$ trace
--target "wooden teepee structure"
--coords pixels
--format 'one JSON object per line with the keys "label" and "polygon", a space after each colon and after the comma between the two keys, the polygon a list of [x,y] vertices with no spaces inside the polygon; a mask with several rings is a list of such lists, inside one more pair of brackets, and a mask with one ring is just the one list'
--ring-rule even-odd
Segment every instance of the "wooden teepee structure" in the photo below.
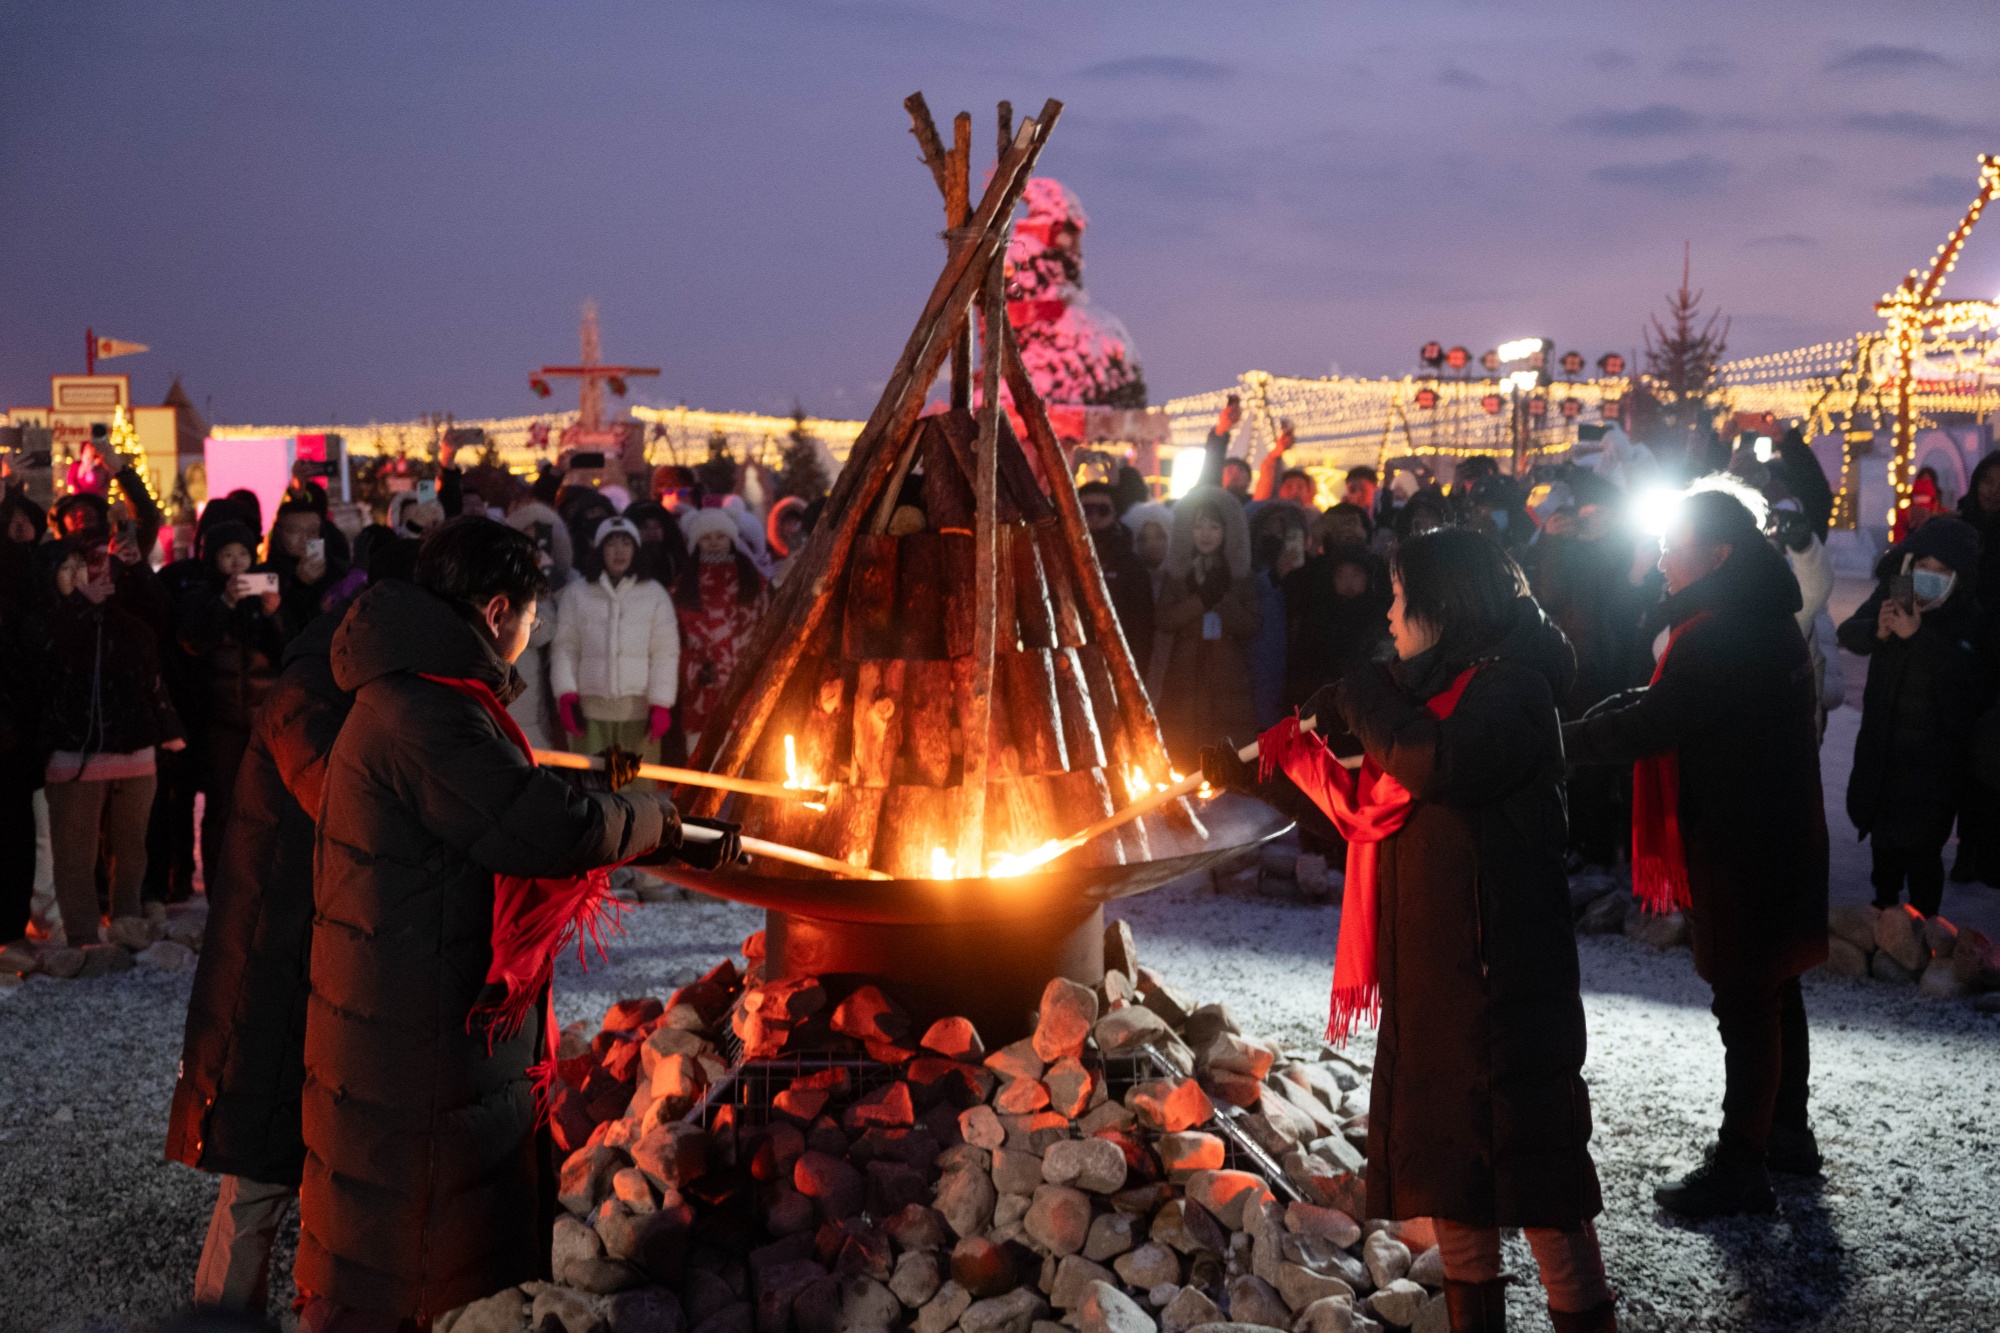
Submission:
{"label": "wooden teepee structure", "polygon": [[[1004,266],[1012,215],[1062,107],[1054,100],[1016,129],[1002,103],[999,160],[977,206],[970,202],[970,117],[958,117],[953,149],[943,148],[919,94],[908,101],[921,145],[946,199],[948,260],[803,553],[781,588],[693,763],[716,773],[827,788],[825,808],[704,791],[693,797],[693,814],[720,814],[726,798],[747,832],[900,877],[981,876],[999,856],[1026,853],[1115,811],[1169,777],[1166,751],[1101,575],[1065,460],[1027,375],[1006,316]],[[1138,822],[1075,853],[1067,863],[1143,860],[1164,828]],[[923,416],[927,391],[951,360],[950,409]],[[974,328],[980,327],[981,410],[970,411]],[[1026,431],[1025,449],[1000,404],[1003,379]],[[1193,831],[1193,815],[1178,801],[1163,813],[1168,825]]]}

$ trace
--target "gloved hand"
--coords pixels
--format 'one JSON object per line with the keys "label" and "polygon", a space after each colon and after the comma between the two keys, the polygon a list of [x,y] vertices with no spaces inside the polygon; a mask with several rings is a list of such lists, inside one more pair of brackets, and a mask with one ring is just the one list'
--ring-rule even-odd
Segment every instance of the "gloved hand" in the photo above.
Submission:
{"label": "gloved hand", "polygon": [[575,693],[562,695],[558,702],[558,711],[559,723],[565,732],[572,735],[580,735],[586,729],[580,711],[580,695]]}
{"label": "gloved hand", "polygon": [[701,818],[691,818],[684,822],[688,828],[704,828],[721,831],[722,837],[716,841],[699,842],[685,836],[684,828],[677,856],[692,868],[717,871],[743,859],[739,824],[721,820]]}
{"label": "gloved hand", "polygon": [[617,791],[637,778],[642,759],[638,753],[626,750],[614,744],[601,751],[599,756],[605,760],[605,774],[609,790]]}
{"label": "gloved hand", "polygon": [[666,735],[672,724],[672,714],[669,708],[655,705],[649,708],[648,721],[648,735],[651,740],[658,741]]}
{"label": "gloved hand", "polygon": [[1255,764],[1240,759],[1236,744],[1226,738],[1221,746],[1202,747],[1200,754],[1201,769],[1204,780],[1213,788],[1251,792],[1257,785],[1257,769]]}

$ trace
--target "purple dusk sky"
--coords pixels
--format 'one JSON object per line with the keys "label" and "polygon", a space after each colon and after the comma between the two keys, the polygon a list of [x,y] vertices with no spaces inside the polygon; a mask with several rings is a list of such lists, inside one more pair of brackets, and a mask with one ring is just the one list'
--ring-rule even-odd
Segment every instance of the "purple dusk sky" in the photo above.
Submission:
{"label": "purple dusk sky", "polygon": [[[941,263],[940,211],[899,102],[920,88],[941,120],[972,109],[977,163],[990,160],[996,99],[1027,115],[1052,95],[1068,108],[1042,163],[1085,203],[1088,289],[1131,328],[1155,399],[1223,386],[1239,372],[1402,374],[1425,338],[1485,346],[1538,334],[1588,353],[1633,349],[1692,241],[1696,283],[1733,318],[1732,354],[1778,350],[1872,326],[1871,303],[1942,240],[1972,194],[1976,152],[2000,150],[2000,13],[1989,3],[1685,0],[1674,3],[1009,3],[580,0],[572,4],[80,0],[0,9],[0,405],[45,403],[48,373],[81,371],[84,326],[154,347],[126,361],[140,402],[157,401],[175,370],[218,422],[279,424],[530,413],[529,369],[574,357],[578,303],[599,300],[606,357],[662,366],[635,401],[865,416]],[[1977,236],[1949,291],[1988,298],[2000,290],[2000,235]]]}

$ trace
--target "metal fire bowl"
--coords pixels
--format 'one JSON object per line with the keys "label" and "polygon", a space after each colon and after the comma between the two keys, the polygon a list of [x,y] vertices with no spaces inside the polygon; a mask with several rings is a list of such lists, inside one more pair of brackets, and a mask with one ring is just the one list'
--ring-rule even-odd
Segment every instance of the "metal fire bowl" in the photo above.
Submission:
{"label": "metal fire bowl", "polygon": [[1041,994],[1053,976],[1093,986],[1104,978],[1104,903],[1152,889],[1242,855],[1289,830],[1291,820],[1255,800],[1225,794],[1200,811],[1213,836],[1193,850],[1133,865],[1050,869],[1037,874],[976,880],[805,878],[699,871],[665,864],[650,871],[684,887],[767,909],[765,973],[771,979],[813,975],[839,997],[864,983],[877,985],[901,1004],[921,1030],[940,1017],[957,1014],[971,1020],[991,1048],[1028,1035]]}
{"label": "metal fire bowl", "polygon": [[777,876],[735,871],[705,872],[674,863],[643,867],[648,873],[699,892],[798,916],[856,924],[937,925],[1009,920],[1083,908],[1141,893],[1238,856],[1291,830],[1294,822],[1269,806],[1247,797],[1225,793],[1197,809],[1213,836],[1196,851],[1128,865],[1062,868],[1005,878],[872,880],[826,876]]}

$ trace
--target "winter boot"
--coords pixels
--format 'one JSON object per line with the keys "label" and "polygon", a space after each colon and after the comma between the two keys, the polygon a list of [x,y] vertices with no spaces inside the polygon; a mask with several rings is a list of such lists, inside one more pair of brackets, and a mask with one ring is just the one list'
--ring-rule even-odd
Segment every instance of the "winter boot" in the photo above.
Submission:
{"label": "winter boot", "polygon": [[1483,1282],[1445,1281],[1445,1295],[1451,1333],[1506,1333],[1505,1290],[1511,1279],[1505,1276]]}
{"label": "winter boot", "polygon": [[1661,1207],[1687,1218],[1698,1219],[1745,1213],[1768,1214],[1776,1211],[1776,1199],[1765,1164],[1719,1145],[1709,1148],[1702,1164],[1685,1176],[1656,1187],[1654,1198]]}
{"label": "winter boot", "polygon": [[1818,1149],[1815,1135],[1808,1126],[1792,1127],[1773,1125],[1767,1151],[1768,1170],[1778,1173],[1811,1177],[1821,1175],[1823,1159]]}
{"label": "winter boot", "polygon": [[1610,1299],[1589,1310],[1581,1312],[1563,1312],[1550,1308],[1549,1312],[1555,1333],[1618,1333],[1619,1326],[1615,1314],[1615,1299]]}

